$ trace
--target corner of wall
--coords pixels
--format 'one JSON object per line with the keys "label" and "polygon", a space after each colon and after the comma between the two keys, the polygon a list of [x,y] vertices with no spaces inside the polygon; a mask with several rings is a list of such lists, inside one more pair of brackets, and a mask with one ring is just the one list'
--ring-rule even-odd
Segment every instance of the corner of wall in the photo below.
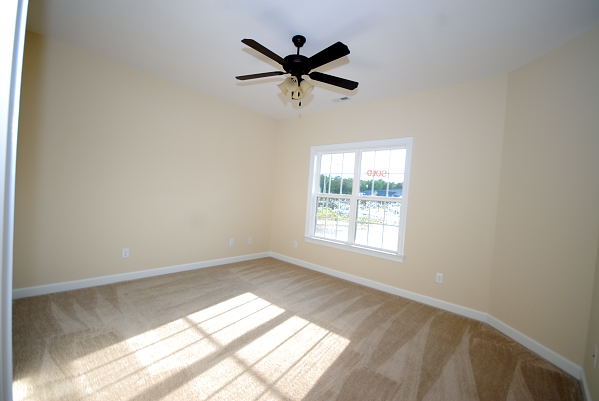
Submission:
{"label": "corner of wall", "polygon": [[599,237],[598,239],[596,265],[594,275],[594,282],[592,298],[591,312],[589,318],[589,329],[586,338],[586,342],[584,363],[583,367],[584,371],[584,381],[585,389],[588,393],[587,397],[587,401],[591,401],[590,396],[595,400],[599,400],[599,355],[597,355],[599,346]]}
{"label": "corner of wall", "polygon": [[[575,39],[520,68],[508,74],[503,143],[491,285],[491,314],[582,366],[586,337],[592,278],[591,269],[596,259],[599,189],[596,178],[599,167],[599,140],[596,134],[599,124],[597,115],[599,86],[599,28]],[[560,201],[554,201],[557,193]]]}

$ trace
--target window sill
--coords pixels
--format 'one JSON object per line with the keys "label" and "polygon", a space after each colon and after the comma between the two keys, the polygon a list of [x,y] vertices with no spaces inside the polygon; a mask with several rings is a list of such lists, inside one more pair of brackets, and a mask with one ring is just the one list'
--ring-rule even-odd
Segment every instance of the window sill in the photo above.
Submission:
{"label": "window sill", "polygon": [[335,248],[353,252],[367,255],[398,262],[404,262],[404,256],[390,252],[379,251],[365,248],[355,245],[350,245],[329,240],[317,238],[307,236],[303,238],[306,242],[314,244],[327,246]]}

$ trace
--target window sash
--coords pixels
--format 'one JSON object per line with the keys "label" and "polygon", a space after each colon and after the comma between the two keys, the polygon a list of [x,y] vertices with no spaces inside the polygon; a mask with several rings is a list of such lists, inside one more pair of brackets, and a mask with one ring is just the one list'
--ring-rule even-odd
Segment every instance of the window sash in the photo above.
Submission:
{"label": "window sash", "polygon": [[[361,201],[369,201],[393,203],[399,203],[401,208],[403,203],[401,198],[375,197],[368,197],[360,196],[352,197],[347,195],[333,194],[319,194],[314,197],[314,213],[311,214],[313,222],[312,227],[312,236],[329,240],[332,239],[316,235],[316,227],[318,219],[318,199],[336,199],[349,200],[350,207],[348,217],[349,229],[348,240],[344,241],[336,240],[339,242],[369,247],[369,246],[355,243],[355,229],[359,223],[357,218],[358,214],[358,203]],[[396,226],[392,224],[379,223],[382,225]],[[397,227],[401,227],[401,216],[399,217],[400,222]],[[385,251],[389,252],[390,250],[386,249]],[[377,223],[369,223],[372,224],[379,224]],[[378,249],[385,249],[383,248],[375,248]]]}

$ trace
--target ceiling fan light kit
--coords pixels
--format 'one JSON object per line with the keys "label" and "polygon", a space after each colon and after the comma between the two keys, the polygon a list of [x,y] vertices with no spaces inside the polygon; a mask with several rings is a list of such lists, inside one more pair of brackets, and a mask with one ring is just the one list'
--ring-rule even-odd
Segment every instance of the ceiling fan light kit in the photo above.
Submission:
{"label": "ceiling fan light kit", "polygon": [[309,92],[313,86],[309,84],[305,79],[299,82],[295,76],[288,76],[282,83],[278,85],[282,92],[284,96],[292,99],[300,101],[300,107],[301,105],[301,101]]}
{"label": "ceiling fan light kit", "polygon": [[291,39],[297,50],[296,54],[292,54],[283,58],[252,39],[242,39],[241,42],[281,65],[284,71],[276,71],[238,76],[236,78],[239,80],[245,80],[290,74],[279,86],[284,96],[292,99],[300,101],[299,105],[301,106],[301,100],[313,87],[302,77],[306,75],[315,81],[322,82],[349,90],[353,90],[357,88],[358,82],[353,81],[312,70],[350,54],[349,48],[345,44],[338,42],[328,47],[309,58],[299,54],[301,47],[306,43],[306,38],[301,35],[296,35]]}

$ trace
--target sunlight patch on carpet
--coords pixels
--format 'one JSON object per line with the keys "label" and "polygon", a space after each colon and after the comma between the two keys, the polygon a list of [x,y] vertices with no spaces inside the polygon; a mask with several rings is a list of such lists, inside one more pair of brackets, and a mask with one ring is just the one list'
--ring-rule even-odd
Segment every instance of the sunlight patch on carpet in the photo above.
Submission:
{"label": "sunlight patch on carpet", "polygon": [[196,393],[201,400],[261,399],[300,399],[307,394],[321,376],[326,371],[349,344],[348,340],[298,316],[293,316],[245,346],[237,352],[194,379]]}
{"label": "sunlight patch on carpet", "polygon": [[[275,399],[300,398],[309,392],[319,378],[349,344],[349,340],[291,313],[249,292],[195,312],[90,353],[84,353],[69,363],[69,370],[76,373],[80,395],[124,396],[130,400],[146,397],[153,388],[162,395],[192,394],[203,400],[234,399]],[[16,384],[16,400],[26,399],[26,387]]]}

